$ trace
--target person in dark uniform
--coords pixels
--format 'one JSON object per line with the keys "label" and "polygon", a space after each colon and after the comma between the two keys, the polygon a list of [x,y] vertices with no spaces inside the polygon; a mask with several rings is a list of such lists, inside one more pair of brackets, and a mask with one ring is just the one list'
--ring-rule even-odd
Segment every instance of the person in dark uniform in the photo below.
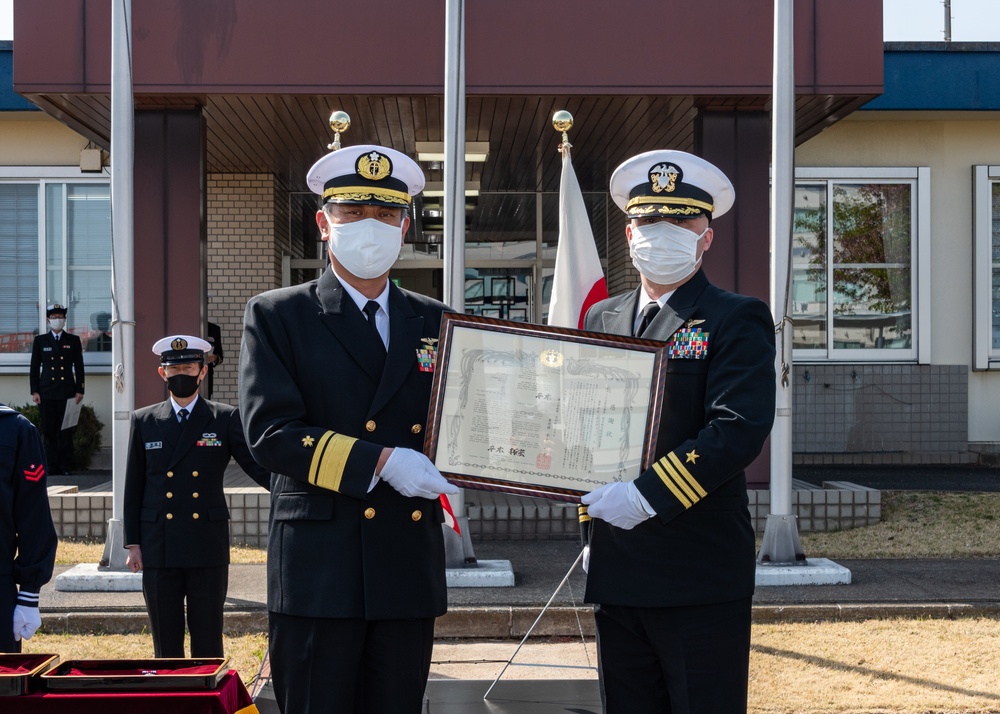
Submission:
{"label": "person in dark uniform", "polygon": [[129,552],[126,563],[132,572],[142,571],[143,592],[150,618],[155,657],[184,658],[185,604],[187,600],[187,624],[191,637],[191,657],[223,657],[223,607],[227,591],[230,542],[228,510],[222,483],[231,457],[261,486],[269,486],[269,473],[254,462],[246,444],[239,412],[233,407],[199,398],[196,390],[208,371],[202,362],[210,344],[197,337],[178,335],[161,339],[152,347],[162,363],[157,372],[168,385],[169,399],[133,412],[124,493],[124,536]]}
{"label": "person in dark uniform", "polygon": [[702,254],[713,244],[712,218],[728,212],[736,197],[731,183],[719,169],[700,158],[681,151],[652,151],[627,160],[611,177],[611,197],[630,219],[625,231],[630,253],[642,283],[633,291],[596,303],[585,317],[585,330],[664,341],[667,357],[665,390],[654,464],[632,481],[607,484],[584,496],[592,521],[586,600],[595,604],[602,698],[607,713],[733,714],[746,711],[752,598],[755,580],[755,537],[749,512],[744,468],[758,455],[772,426],[775,406],[774,323],[768,307],[762,301],[724,291],[711,284],[701,267]]}
{"label": "person in dark uniform", "polygon": [[50,512],[47,494],[45,456],[39,432],[30,421],[15,410],[0,404],[0,623],[9,623],[0,627],[0,652],[12,653],[21,652],[21,640],[31,638],[41,624],[38,605],[40,588],[51,579],[57,547],[57,538]]}
{"label": "person in dark uniform", "polygon": [[213,395],[214,383],[214,369],[223,362],[224,357],[224,353],[221,336],[221,329],[219,325],[212,322],[207,322],[207,341],[211,344],[212,350],[206,355],[206,359],[208,368],[206,397],[211,399]]}
{"label": "person in dark uniform", "polygon": [[85,378],[82,345],[79,337],[64,331],[67,309],[57,302],[47,305],[46,316],[51,330],[34,338],[29,375],[30,389],[34,403],[40,407],[41,432],[44,438],[48,466],[52,475],[67,475],[73,467],[73,435],[76,427],[62,429],[67,401],[73,398],[78,405],[83,398]]}
{"label": "person in dark uniform", "polygon": [[287,714],[329,711],[404,714],[420,712],[430,664],[435,618],[446,611],[445,562],[440,494],[458,492],[421,452],[433,374],[433,355],[445,304],[399,288],[387,279],[408,228],[411,197],[423,189],[424,178],[417,164],[404,154],[378,145],[339,148],[318,161],[307,174],[308,186],[325,200],[316,218],[332,262],[317,281],[259,294],[247,304],[240,358],[240,400],[249,446],[258,462],[274,471],[268,549],[268,597],[271,670],[279,708]]}

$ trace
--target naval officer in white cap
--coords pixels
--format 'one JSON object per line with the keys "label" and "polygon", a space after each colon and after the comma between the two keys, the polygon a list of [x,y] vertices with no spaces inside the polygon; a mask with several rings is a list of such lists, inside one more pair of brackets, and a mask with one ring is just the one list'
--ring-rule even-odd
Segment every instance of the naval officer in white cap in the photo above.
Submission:
{"label": "naval officer in white cap", "polygon": [[155,657],[184,658],[185,600],[192,658],[223,657],[223,608],[227,592],[230,551],[229,514],[223,488],[224,475],[232,457],[261,486],[268,488],[270,474],[254,462],[245,441],[239,412],[231,406],[198,397],[198,387],[208,372],[203,359],[212,346],[200,337],[176,334],[157,341],[151,350],[160,357],[159,375],[167,385],[169,399],[133,412],[124,493],[124,539],[129,552],[126,564],[133,572],[142,572],[143,592],[150,620]]}
{"label": "naval officer in white cap", "polygon": [[341,148],[321,158],[307,173],[307,185],[323,199],[316,218],[321,238],[327,245],[331,264],[317,281],[260,294],[247,304],[240,360],[240,399],[248,441],[256,459],[274,472],[268,551],[268,593],[270,662],[277,701],[284,714],[306,714],[329,711],[398,714],[421,713],[433,642],[434,619],[445,612],[447,604],[440,493],[457,493],[421,451],[433,377],[435,347],[445,304],[395,286],[387,277],[408,231],[411,200],[425,185],[421,170],[411,158],[388,147],[366,145]]}
{"label": "naval officer in white cap", "polygon": [[663,150],[639,154],[620,165],[611,177],[611,197],[627,215],[626,244],[642,282],[636,289],[596,304],[585,317],[585,329],[664,342],[668,360],[655,463],[633,481],[604,485],[582,498],[593,518],[586,599],[595,605],[602,691],[606,713],[736,714],[746,711],[751,611],[755,577],[755,536],[749,512],[744,468],[759,454],[775,417],[774,328],[771,313],[762,301],[721,290],[710,283],[701,263],[716,237],[711,221],[731,209],[735,196],[732,184],[716,166],[687,152]]}

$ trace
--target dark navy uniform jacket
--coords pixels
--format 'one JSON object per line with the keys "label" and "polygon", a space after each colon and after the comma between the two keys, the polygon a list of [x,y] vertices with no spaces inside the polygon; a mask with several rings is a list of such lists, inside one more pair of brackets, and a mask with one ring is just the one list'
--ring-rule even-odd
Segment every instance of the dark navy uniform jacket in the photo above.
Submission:
{"label": "dark navy uniform jacket", "polygon": [[[0,404],[0,597],[6,596],[11,583],[19,584],[21,590],[37,594],[52,575],[57,545],[57,538],[48,504],[44,451],[39,433],[30,421],[11,408]],[[4,621],[0,625],[9,628],[11,623]],[[11,599],[9,610],[13,608],[13,591]]]}
{"label": "dark navy uniform jacket", "polygon": [[[744,468],[758,455],[773,424],[775,405],[775,347],[773,319],[767,305],[756,299],[729,293],[710,284],[701,270],[675,291],[644,333],[643,338],[667,342],[668,357],[664,398],[654,464],[637,478],[636,486],[658,514],[631,530],[618,529],[597,518],[592,521],[591,551],[586,600],[593,603],[650,607],[720,603],[752,596],[755,577],[755,537],[749,513]],[[596,304],[586,315],[585,330],[631,336],[640,289]]]}
{"label": "dark navy uniform jacket", "polygon": [[63,330],[57,342],[50,331],[34,337],[29,374],[30,392],[39,394],[42,399],[53,400],[73,398],[77,393],[83,394],[85,377],[81,341],[79,337]]}
{"label": "dark navy uniform jacket", "polygon": [[442,528],[443,514],[439,499],[405,498],[381,480],[368,492],[382,447],[422,448],[434,371],[422,371],[416,353],[436,345],[444,304],[389,285],[390,338],[385,363],[364,316],[329,268],[318,281],[259,294],[247,304],[240,362],[240,401],[248,442],[256,460],[273,471],[268,560],[268,607],[272,612],[309,617],[384,619],[436,617],[447,610]]}
{"label": "dark navy uniform jacket", "polygon": [[228,564],[230,551],[229,514],[223,489],[224,474],[232,456],[249,476],[267,489],[270,474],[254,462],[246,444],[239,413],[234,407],[199,397],[184,425],[179,424],[169,400],[134,411],[132,418],[124,497],[124,545],[141,545],[144,567],[208,567]]}

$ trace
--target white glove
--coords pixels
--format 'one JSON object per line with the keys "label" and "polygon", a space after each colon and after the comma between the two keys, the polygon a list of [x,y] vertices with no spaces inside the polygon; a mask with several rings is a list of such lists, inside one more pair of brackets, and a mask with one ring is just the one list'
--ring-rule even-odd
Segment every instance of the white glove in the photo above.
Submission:
{"label": "white glove", "polygon": [[613,526],[628,530],[635,527],[655,514],[648,502],[639,492],[633,482],[614,482],[600,487],[582,497],[581,502],[588,506],[588,512],[591,517],[601,519]]}
{"label": "white glove", "polygon": [[17,641],[30,639],[41,625],[41,621],[38,607],[34,607],[22,605],[16,605],[14,609],[13,618],[13,632],[14,640]]}
{"label": "white glove", "polygon": [[589,574],[590,548],[589,544],[588,546],[584,546],[583,552],[582,565],[584,572]]}
{"label": "white glove", "polygon": [[409,497],[420,497],[428,499],[436,499],[442,494],[459,494],[459,489],[445,479],[431,461],[423,453],[410,449],[397,447],[393,449],[381,471],[378,475],[400,494]]}

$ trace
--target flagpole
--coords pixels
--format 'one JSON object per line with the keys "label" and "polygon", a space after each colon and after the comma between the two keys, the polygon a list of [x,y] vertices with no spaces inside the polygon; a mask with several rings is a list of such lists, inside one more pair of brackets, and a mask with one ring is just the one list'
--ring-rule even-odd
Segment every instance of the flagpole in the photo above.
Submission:
{"label": "flagpole", "polygon": [[771,234],[770,238],[771,272],[770,298],[777,334],[778,348],[776,352],[776,416],[771,435],[770,513],[767,517],[761,549],[757,560],[760,565],[807,565],[799,537],[796,517],[792,510],[792,329],[790,292],[791,274],[791,249],[794,184],[794,104],[795,100],[793,0],[774,0],[774,24],[772,126]]}
{"label": "flagpole", "polygon": [[105,550],[99,566],[104,569],[126,571],[126,553],[123,532],[123,513],[124,487],[131,414],[134,408],[134,286],[133,209],[134,110],[132,81],[131,28],[131,0],[112,0],[111,127],[112,289],[112,352],[113,376],[112,408],[113,412],[112,441],[113,464],[112,479],[113,496],[112,517],[108,522]]}
{"label": "flagpole", "polygon": [[[465,261],[465,83],[464,73],[465,57],[464,43],[465,37],[464,0],[445,0],[445,25],[444,146],[445,150],[444,177],[444,221],[443,290],[444,302],[458,313],[464,313]],[[476,562],[470,537],[452,537],[446,533],[446,561],[449,569]],[[453,511],[463,533],[469,534],[467,518],[465,514],[464,492],[460,489],[458,494],[451,499]]]}

